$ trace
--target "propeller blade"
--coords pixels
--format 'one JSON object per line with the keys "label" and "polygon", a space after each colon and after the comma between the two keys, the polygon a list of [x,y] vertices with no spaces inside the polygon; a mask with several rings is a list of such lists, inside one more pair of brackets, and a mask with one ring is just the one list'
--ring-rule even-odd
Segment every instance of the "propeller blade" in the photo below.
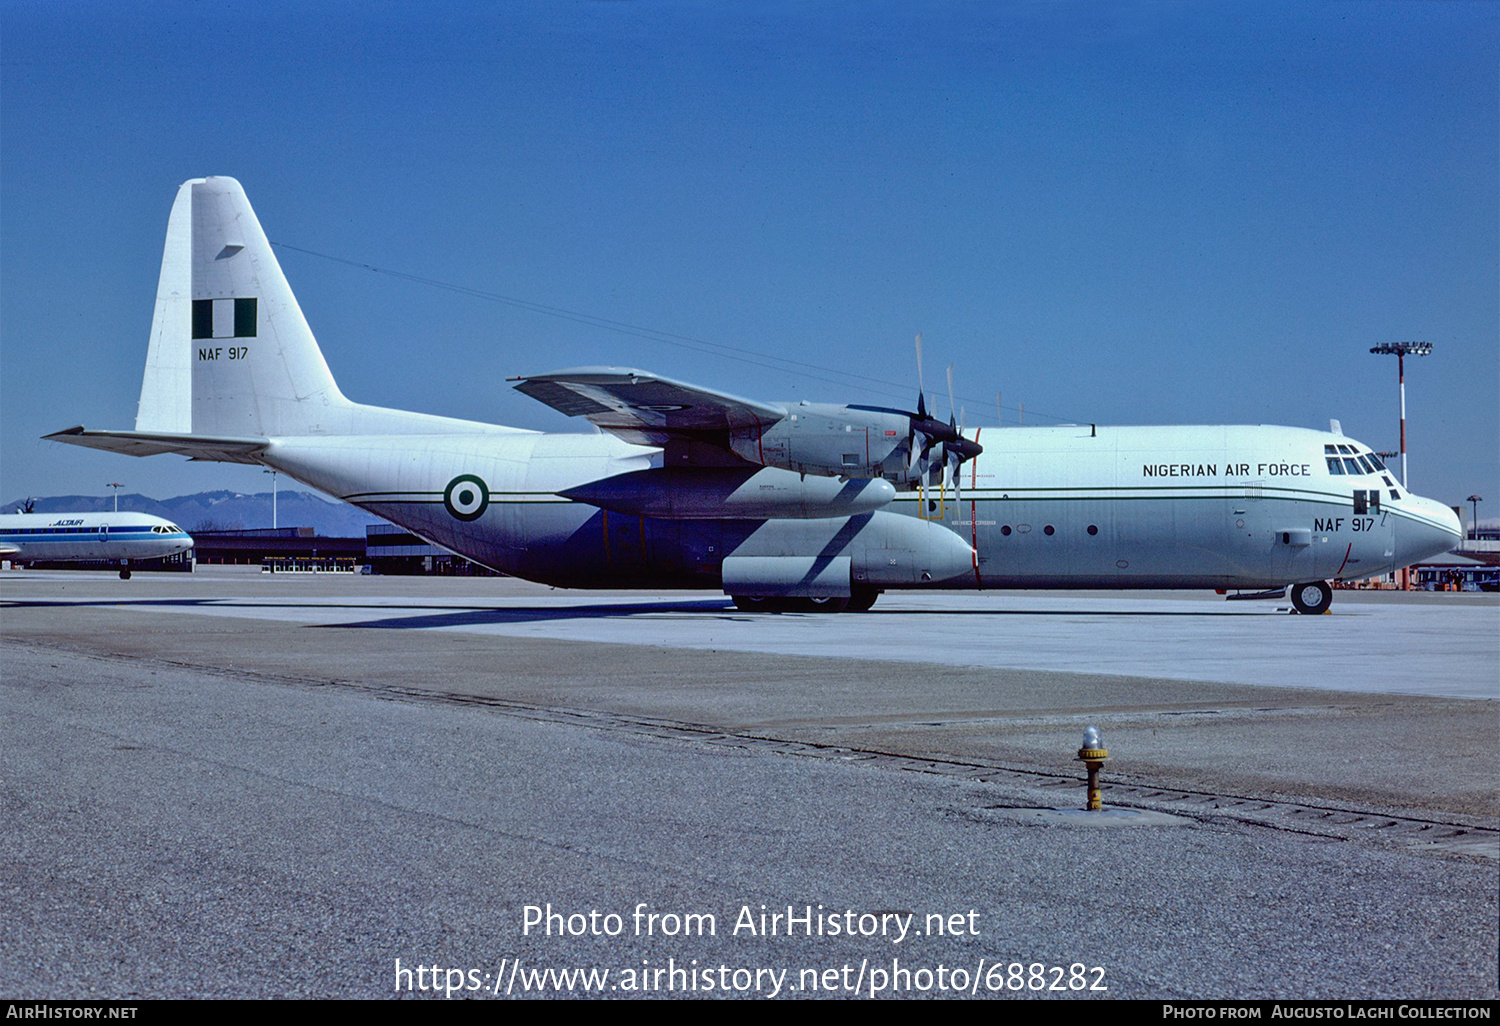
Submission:
{"label": "propeller blade", "polygon": [[914,428],[911,437],[907,471],[907,476],[911,477],[914,471],[920,474],[919,465],[925,458],[932,443],[931,439],[918,430]]}
{"label": "propeller blade", "polygon": [[951,429],[956,426],[954,397],[953,386],[953,376],[954,366],[950,363],[947,367],[947,379],[950,416],[949,425]]}
{"label": "propeller blade", "polygon": [[927,416],[925,404],[925,392],[923,383],[922,362],[922,336],[919,332],[915,339],[915,343],[919,389],[919,396],[917,416],[924,420]]}
{"label": "propeller blade", "polygon": [[[954,488],[955,502],[962,504],[961,486],[963,457],[961,451],[956,451],[954,466]],[[959,439],[965,442],[964,433],[967,411],[961,408],[959,418]]]}

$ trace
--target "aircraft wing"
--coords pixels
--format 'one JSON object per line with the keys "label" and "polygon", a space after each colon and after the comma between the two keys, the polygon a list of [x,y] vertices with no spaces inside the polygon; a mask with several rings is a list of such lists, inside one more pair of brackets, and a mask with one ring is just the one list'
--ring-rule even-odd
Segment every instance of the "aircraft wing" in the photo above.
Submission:
{"label": "aircraft wing", "polygon": [[81,425],[42,436],[46,439],[135,456],[147,456],[168,453],[183,455],[192,459],[253,464],[259,463],[257,458],[270,444],[267,438],[239,437],[221,437],[185,434],[87,430]]}
{"label": "aircraft wing", "polygon": [[569,416],[582,416],[601,428],[636,444],[663,445],[676,439],[774,424],[788,414],[784,407],[754,401],[680,382],[637,369],[609,367],[589,367],[518,378],[516,389]]}

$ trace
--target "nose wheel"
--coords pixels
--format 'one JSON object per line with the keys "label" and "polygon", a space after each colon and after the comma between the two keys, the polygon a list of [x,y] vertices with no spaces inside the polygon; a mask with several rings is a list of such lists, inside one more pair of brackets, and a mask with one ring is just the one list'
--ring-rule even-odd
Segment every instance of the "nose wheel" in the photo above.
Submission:
{"label": "nose wheel", "polygon": [[1332,600],[1332,590],[1329,584],[1323,581],[1295,584],[1291,590],[1292,603],[1297,612],[1304,615],[1319,615],[1328,611]]}

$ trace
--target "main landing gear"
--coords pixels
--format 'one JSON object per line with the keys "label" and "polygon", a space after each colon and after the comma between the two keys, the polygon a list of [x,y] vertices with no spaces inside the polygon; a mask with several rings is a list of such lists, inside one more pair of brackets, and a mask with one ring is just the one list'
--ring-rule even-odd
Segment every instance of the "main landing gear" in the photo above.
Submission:
{"label": "main landing gear", "polygon": [[121,569],[119,572],[120,579],[125,580],[129,580],[131,577],[131,571],[128,569]]}
{"label": "main landing gear", "polygon": [[1316,581],[1292,585],[1291,591],[1291,601],[1297,612],[1304,615],[1319,615],[1328,611],[1332,600],[1332,589],[1326,581]]}
{"label": "main landing gear", "polygon": [[849,597],[797,598],[732,596],[736,609],[747,612],[812,612],[817,613],[866,612],[873,606],[880,593],[878,589],[867,587],[854,587]]}

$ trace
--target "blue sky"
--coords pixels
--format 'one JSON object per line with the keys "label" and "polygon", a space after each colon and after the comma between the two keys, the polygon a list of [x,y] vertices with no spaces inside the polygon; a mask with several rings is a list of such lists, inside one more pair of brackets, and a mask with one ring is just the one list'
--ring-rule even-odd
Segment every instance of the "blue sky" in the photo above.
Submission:
{"label": "blue sky", "polygon": [[[632,365],[756,398],[913,403],[913,334],[924,333],[930,399],[951,361],[970,424],[993,424],[998,390],[1010,424],[1024,402],[1027,422],[1343,424],[1345,432],[1382,450],[1397,446],[1395,361],[1367,353],[1376,342],[1424,338],[1437,348],[1407,369],[1412,487],[1451,504],[1474,492],[1500,500],[1500,17],[1490,3],[726,3],[602,2],[490,5],[5,2],[0,21],[0,495],[104,492],[108,480],[156,497],[217,487],[265,491],[258,469],[113,456],[37,441],[59,427],[132,427],[168,209],[182,179],[227,173],[246,187],[281,260],[343,391],[355,400],[547,430],[580,428],[508,386],[506,377],[588,364]],[[528,304],[519,305],[350,267],[304,249]]]}

